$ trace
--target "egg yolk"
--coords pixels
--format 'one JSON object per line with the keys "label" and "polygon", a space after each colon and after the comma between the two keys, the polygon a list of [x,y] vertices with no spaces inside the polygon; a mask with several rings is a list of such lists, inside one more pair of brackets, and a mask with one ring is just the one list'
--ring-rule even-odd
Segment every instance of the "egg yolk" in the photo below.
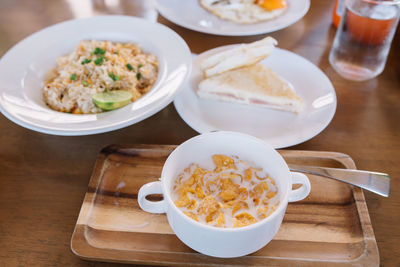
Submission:
{"label": "egg yolk", "polygon": [[286,0],[257,0],[256,3],[261,7],[267,10],[267,11],[271,11],[273,10],[285,8],[287,5],[287,4]]}

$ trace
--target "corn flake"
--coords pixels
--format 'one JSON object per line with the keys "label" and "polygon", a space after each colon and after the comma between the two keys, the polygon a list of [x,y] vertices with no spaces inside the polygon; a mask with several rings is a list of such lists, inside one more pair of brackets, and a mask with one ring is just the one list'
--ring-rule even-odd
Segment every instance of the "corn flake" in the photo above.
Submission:
{"label": "corn flake", "polygon": [[178,175],[174,185],[172,186],[175,205],[183,211],[185,215],[199,222],[218,227],[243,227],[252,224],[269,216],[274,212],[279,204],[278,193],[274,180],[267,174],[261,178],[257,173],[262,173],[262,169],[255,168],[235,156],[231,157],[223,155],[213,155],[212,159],[215,165],[214,170],[209,170],[202,168],[197,164],[190,164],[184,171]]}
{"label": "corn flake", "polygon": [[244,212],[239,214],[234,217],[235,218],[233,227],[241,227],[249,225],[257,222],[257,221],[253,216],[246,212]]}

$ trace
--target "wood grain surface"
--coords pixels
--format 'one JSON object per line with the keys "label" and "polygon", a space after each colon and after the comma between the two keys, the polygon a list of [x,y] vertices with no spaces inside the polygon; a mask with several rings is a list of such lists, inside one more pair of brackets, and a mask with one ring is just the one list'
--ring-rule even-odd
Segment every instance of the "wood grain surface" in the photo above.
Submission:
{"label": "wood grain surface", "polygon": [[[266,265],[281,266],[295,265],[308,266],[361,266],[366,265],[377,266],[380,262],[376,243],[362,190],[337,181],[310,175],[311,191],[307,198],[299,202],[289,203],[281,226],[275,237],[268,245],[254,253],[243,257],[228,259],[222,259],[199,254],[182,243],[174,234],[169,225],[165,214],[151,214],[140,209],[137,200],[138,191],[143,184],[158,180],[165,160],[175,147],[170,145],[134,145],[130,147],[108,146],[100,153],[94,168],[71,241],[71,248],[76,255],[84,259],[99,261],[109,261],[180,266],[194,265],[211,266],[219,265],[230,266],[239,266],[243,265],[254,266]],[[280,152],[287,162],[303,165],[348,168],[355,169],[355,164],[350,157],[342,153],[285,150]]]}
{"label": "wood grain surface", "polygon": [[[102,148],[110,144],[179,144],[198,133],[184,123],[175,110],[172,104],[142,122],[117,131],[90,136],[72,137],[52,136],[31,131],[16,125],[0,114],[0,266],[118,266],[118,264],[88,262],[80,259],[73,254],[70,248],[70,240],[97,155]],[[393,42],[385,70],[378,78],[364,82],[351,82],[340,77],[329,64],[328,56],[335,31],[331,24],[331,14],[334,0],[312,0],[310,10],[302,20],[287,28],[270,34],[279,41],[279,47],[292,51],[308,59],[325,72],[334,85],[338,99],[337,111],[330,125],[320,134],[307,142],[290,148],[297,150],[335,151],[350,154],[359,169],[386,172],[392,177],[390,198],[384,198],[365,191],[368,207],[380,254],[381,266],[400,266],[400,211],[400,57],[400,35],[398,30]],[[0,0],[0,56],[25,37],[45,27],[67,19],[105,14],[118,14],[156,16],[146,0],[114,1],[98,0],[89,1],[75,0]],[[188,30],[171,23],[159,16],[158,21],[170,27],[183,37],[195,54],[218,46],[261,39],[264,35],[247,37],[226,37],[209,35]]]}

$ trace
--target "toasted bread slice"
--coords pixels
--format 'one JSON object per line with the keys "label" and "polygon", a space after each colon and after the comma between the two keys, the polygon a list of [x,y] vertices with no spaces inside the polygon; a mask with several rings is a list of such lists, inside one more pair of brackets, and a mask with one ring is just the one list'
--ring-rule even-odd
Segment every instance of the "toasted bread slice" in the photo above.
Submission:
{"label": "toasted bread slice", "polygon": [[276,74],[266,66],[260,64],[256,64],[251,66],[225,72],[221,74],[202,80],[196,92],[200,98],[210,99],[227,102],[247,104],[288,111],[298,113],[303,109],[304,103],[291,87]]}
{"label": "toasted bread slice", "polygon": [[204,79],[230,70],[252,65],[260,61],[268,56],[272,51],[277,43],[275,39],[271,37],[267,37],[263,39],[249,44],[243,44],[235,47],[210,56],[201,62],[200,68],[203,72]]}

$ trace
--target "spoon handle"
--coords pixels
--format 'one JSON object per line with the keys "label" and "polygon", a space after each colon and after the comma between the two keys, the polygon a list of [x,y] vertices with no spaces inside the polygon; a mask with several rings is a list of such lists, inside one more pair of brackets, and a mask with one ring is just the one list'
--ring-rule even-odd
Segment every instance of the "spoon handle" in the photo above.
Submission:
{"label": "spoon handle", "polygon": [[333,168],[319,167],[309,166],[289,165],[290,170],[293,171],[305,173],[320,176],[337,180],[353,185],[357,186],[383,196],[388,197],[390,189],[390,178],[388,174],[375,172],[347,169]]}

